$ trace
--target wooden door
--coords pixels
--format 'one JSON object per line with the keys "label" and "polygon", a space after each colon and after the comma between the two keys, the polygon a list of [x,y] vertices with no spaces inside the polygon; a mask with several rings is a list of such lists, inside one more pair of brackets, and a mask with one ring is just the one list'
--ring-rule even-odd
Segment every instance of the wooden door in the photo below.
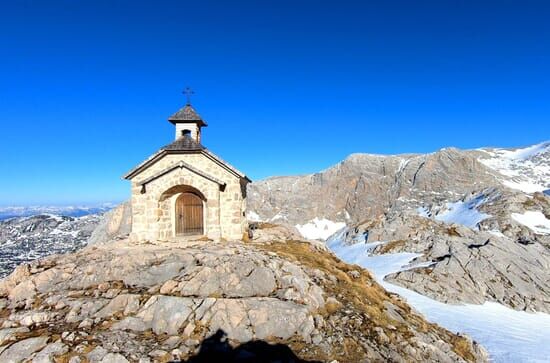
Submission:
{"label": "wooden door", "polygon": [[184,193],[179,196],[176,202],[176,236],[189,235],[201,235],[204,233],[203,218],[203,203],[200,197],[192,193]]}

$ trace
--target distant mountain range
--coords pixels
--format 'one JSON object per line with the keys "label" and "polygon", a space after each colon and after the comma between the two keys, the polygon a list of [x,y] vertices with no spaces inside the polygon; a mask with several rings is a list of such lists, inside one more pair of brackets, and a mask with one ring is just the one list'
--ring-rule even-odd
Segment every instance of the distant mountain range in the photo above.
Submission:
{"label": "distant mountain range", "polygon": [[78,217],[105,212],[113,208],[117,203],[105,203],[90,205],[84,205],[46,206],[14,206],[0,207],[0,220],[4,220],[16,217],[25,217],[39,215],[52,215],[74,217]]}

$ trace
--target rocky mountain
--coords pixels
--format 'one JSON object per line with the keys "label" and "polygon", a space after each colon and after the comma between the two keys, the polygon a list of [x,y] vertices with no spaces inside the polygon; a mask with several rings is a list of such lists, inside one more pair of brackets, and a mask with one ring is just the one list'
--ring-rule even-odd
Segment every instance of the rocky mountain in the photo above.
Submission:
{"label": "rocky mountain", "polygon": [[541,193],[550,189],[550,142],[534,146],[517,150],[485,149],[466,151],[450,148],[426,155],[377,156],[357,154],[318,174],[296,177],[271,178],[251,185],[249,206],[252,215],[262,220],[287,224],[295,227],[305,235],[320,228],[329,235],[345,225],[349,226],[348,241],[356,241],[357,235],[364,235],[366,242],[381,241],[394,241],[373,253],[406,252],[423,253],[421,260],[432,262],[430,266],[389,277],[392,281],[445,302],[470,302],[497,301],[513,308],[550,312],[550,281],[547,276],[550,263],[550,199],[547,194]]}
{"label": "rocky mountain", "polygon": [[[106,212],[93,213],[78,217],[50,214],[41,214],[24,217],[15,217],[0,221],[0,278],[6,276],[17,266],[50,255],[76,251],[89,244],[103,243],[125,237],[130,233],[131,221],[130,204],[126,202],[115,207]],[[88,212],[96,212],[96,208],[80,209],[64,207],[56,211],[77,214]],[[29,213],[35,209],[24,209]]]}
{"label": "rocky mountain", "polygon": [[27,217],[18,217],[0,221],[0,277],[4,277],[20,264],[53,254],[58,254],[75,251],[86,245],[90,237],[102,219],[101,215],[93,214],[81,217],[75,217],[51,215],[39,215]]}
{"label": "rocky mountain", "polygon": [[391,210],[405,210],[419,207],[425,204],[439,204],[460,199],[464,196],[490,187],[503,188],[530,193],[537,191],[543,192],[550,190],[550,142],[523,149],[510,150],[498,149],[461,150],[454,148],[447,148],[431,154],[411,154],[391,156],[364,154],[354,154],[335,166],[318,173],[304,176],[276,177],[253,183],[249,190],[249,213],[253,219],[302,226],[317,219],[322,219],[354,225],[368,219],[376,218]]}
{"label": "rocky mountain", "polygon": [[180,360],[191,362],[235,361],[244,362],[314,362],[404,361],[413,362],[436,361],[443,362],[488,361],[484,349],[466,337],[454,334],[426,321],[395,295],[389,294],[377,284],[366,270],[343,263],[327,250],[323,244],[302,241],[290,231],[267,225],[258,227],[252,242],[232,241],[220,243],[196,241],[132,245],[125,239],[86,247],[76,253],[51,256],[19,267],[8,277],[0,282],[0,362],[138,362]]}

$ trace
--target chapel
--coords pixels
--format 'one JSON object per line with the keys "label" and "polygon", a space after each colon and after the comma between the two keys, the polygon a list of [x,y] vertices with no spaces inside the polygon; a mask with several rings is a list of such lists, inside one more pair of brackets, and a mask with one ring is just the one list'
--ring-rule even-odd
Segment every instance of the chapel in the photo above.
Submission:
{"label": "chapel", "polygon": [[245,215],[246,207],[246,189],[250,179],[244,174],[204,147],[202,143],[202,129],[208,125],[192,106],[188,98],[187,104],[167,119],[175,128],[175,141],[163,147],[124,176],[131,184],[132,231],[130,237],[132,241],[174,240],[207,238],[213,240],[224,240],[241,239],[248,229]]}

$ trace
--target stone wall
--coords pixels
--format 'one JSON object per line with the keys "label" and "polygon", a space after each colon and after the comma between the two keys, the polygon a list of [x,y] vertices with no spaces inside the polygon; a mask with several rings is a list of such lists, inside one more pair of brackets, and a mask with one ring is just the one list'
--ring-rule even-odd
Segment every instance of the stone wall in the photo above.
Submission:
{"label": "stone wall", "polygon": [[[169,240],[175,237],[175,201],[181,193],[192,192],[200,196],[204,204],[204,225],[205,235],[209,238],[215,240],[225,239],[230,240],[241,239],[246,229],[246,221],[244,214],[246,207],[246,188],[240,178],[231,173],[217,162],[203,154],[168,154],[132,179],[132,229],[131,238],[136,241],[153,240]],[[177,165],[180,161],[184,162],[226,184],[222,191],[219,184],[185,168],[178,168],[146,184],[145,193],[142,193],[141,182],[163,170]]]}

